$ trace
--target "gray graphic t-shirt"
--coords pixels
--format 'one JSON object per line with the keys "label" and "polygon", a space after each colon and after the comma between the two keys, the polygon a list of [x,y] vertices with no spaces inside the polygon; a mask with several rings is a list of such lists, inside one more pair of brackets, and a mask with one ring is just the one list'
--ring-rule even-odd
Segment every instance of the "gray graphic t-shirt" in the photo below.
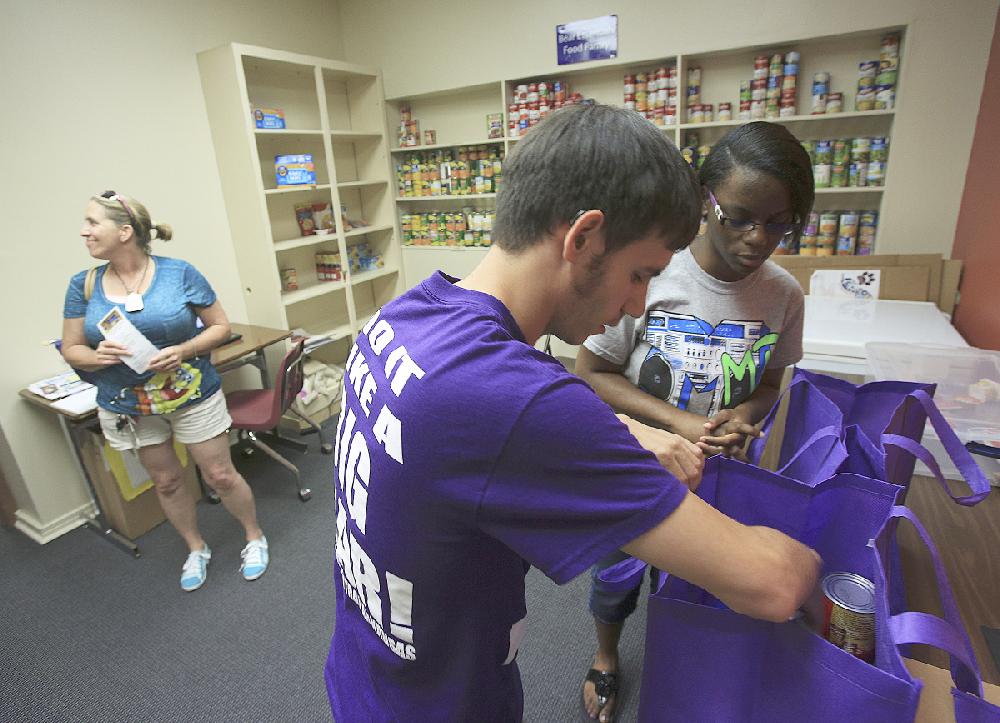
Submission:
{"label": "gray graphic t-shirt", "polygon": [[797,363],[802,358],[803,293],[797,281],[786,271],[769,260],[747,278],[734,282],[721,281],[703,271],[687,248],[675,254],[666,270],[650,282],[644,316],[637,320],[627,316],[603,334],[589,337],[584,344],[589,350],[612,363],[625,365],[624,374],[636,386],[678,408],[708,417],[744,402],[758,386],[766,368],[777,369]]}

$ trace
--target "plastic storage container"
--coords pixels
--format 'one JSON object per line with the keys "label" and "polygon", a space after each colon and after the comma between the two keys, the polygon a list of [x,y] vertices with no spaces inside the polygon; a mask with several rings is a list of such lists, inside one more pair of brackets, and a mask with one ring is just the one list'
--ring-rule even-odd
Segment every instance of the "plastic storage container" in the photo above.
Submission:
{"label": "plastic storage container", "polygon": [[[871,373],[875,380],[896,380],[937,383],[935,403],[963,443],[973,441],[986,444],[1000,452],[1000,353],[971,348],[873,342],[866,345]],[[933,453],[946,478],[958,480],[961,476],[945,452],[932,427],[928,423],[922,443]],[[994,486],[1000,486],[1000,460],[980,454],[972,455]],[[916,470],[916,474],[931,474],[919,461]]]}

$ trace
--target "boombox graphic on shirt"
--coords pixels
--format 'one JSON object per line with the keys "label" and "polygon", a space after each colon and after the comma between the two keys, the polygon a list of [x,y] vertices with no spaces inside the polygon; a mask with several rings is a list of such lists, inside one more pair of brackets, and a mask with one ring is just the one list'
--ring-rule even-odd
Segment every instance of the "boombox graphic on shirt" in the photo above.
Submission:
{"label": "boombox graphic on shirt", "polygon": [[779,335],[771,331],[763,321],[742,321],[724,320],[714,326],[693,315],[672,313],[654,309],[649,312],[640,344],[644,357],[639,370],[637,384],[641,389],[677,407],[709,418],[722,409],[733,408],[748,398],[759,384]]}

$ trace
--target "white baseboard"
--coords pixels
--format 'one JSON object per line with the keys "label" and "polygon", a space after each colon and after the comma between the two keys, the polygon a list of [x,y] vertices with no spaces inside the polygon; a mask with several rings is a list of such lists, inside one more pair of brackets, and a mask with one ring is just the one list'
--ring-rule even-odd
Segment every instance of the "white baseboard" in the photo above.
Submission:
{"label": "white baseboard", "polygon": [[39,544],[45,544],[87,523],[87,520],[93,518],[96,512],[93,502],[87,502],[74,510],[70,511],[47,523],[43,523],[32,515],[20,509],[15,512],[15,528]]}

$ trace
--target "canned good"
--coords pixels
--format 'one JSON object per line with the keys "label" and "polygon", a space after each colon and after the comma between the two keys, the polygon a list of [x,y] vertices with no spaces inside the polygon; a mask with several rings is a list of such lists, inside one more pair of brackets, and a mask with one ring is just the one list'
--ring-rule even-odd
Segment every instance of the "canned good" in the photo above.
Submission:
{"label": "canned good", "polygon": [[894,86],[877,86],[874,104],[874,110],[888,110],[894,108],[895,94]]}
{"label": "canned good", "polygon": [[857,161],[851,163],[849,167],[848,181],[848,185],[852,187],[867,187],[867,169],[868,163]]}
{"label": "canned good", "polygon": [[814,184],[815,188],[828,188],[831,186],[832,164],[826,163],[818,163],[813,167],[814,177]]}
{"label": "canned good", "polygon": [[751,92],[751,81],[740,81],[739,90],[739,97],[740,101],[748,101],[752,99]]}
{"label": "canned good", "polygon": [[789,76],[797,76],[799,68],[797,63],[789,63],[786,59],[786,63],[783,67],[783,73],[786,77]]}
{"label": "canned good", "polygon": [[720,103],[718,111],[717,120],[722,121],[732,121],[732,103]]}
{"label": "canned good", "polygon": [[772,119],[776,119],[780,117],[780,109],[777,103],[772,103],[768,102],[765,107],[765,119],[771,120]]}
{"label": "canned good", "polygon": [[824,594],[825,615],[823,632],[826,639],[836,646],[867,662],[873,662],[875,653],[875,617],[874,613],[875,589],[871,581],[859,575],[845,572],[831,573],[823,579],[821,587]]}
{"label": "canned good", "polygon": [[858,78],[875,78],[879,69],[879,61],[873,60],[863,61],[859,64]]}
{"label": "canned good", "polygon": [[869,255],[873,253],[878,221],[878,213],[874,211],[862,211],[859,216],[859,224],[858,239],[855,252],[859,255]]}
{"label": "canned good", "polygon": [[636,76],[633,74],[628,74],[624,76],[624,93],[627,95],[634,95],[636,91]]}
{"label": "canned good", "polygon": [[870,145],[870,139],[865,137],[861,137],[852,139],[851,154],[852,161],[867,163],[869,159]]}
{"label": "canned good", "polygon": [[860,111],[869,111],[874,109],[875,99],[875,92],[873,87],[865,90],[859,89],[855,97],[855,110]]}
{"label": "canned good", "polygon": [[885,173],[885,161],[873,160],[869,162],[866,173],[866,181],[868,186],[880,186],[884,185]]}
{"label": "canned good", "polygon": [[815,163],[828,164],[832,163],[832,145],[830,140],[819,140],[815,142]]}
{"label": "canned good", "polygon": [[783,118],[794,117],[796,114],[796,109],[794,105],[785,106],[783,103],[779,110],[779,117]]}
{"label": "canned good", "polygon": [[795,91],[797,86],[797,75],[789,75],[787,74],[783,76],[781,86],[782,92],[789,91]]}
{"label": "canned good", "polygon": [[796,51],[790,51],[785,54],[784,61],[787,64],[795,64],[797,65],[800,61],[800,54]]}
{"label": "canned good", "polygon": [[424,134],[424,145],[435,145],[437,141],[436,136],[436,130],[430,129],[425,129]]}
{"label": "canned good", "polygon": [[881,161],[887,161],[888,145],[888,141],[886,137],[874,137],[870,139],[870,160]]}
{"label": "canned good", "polygon": [[843,111],[843,94],[839,92],[828,94],[826,108],[826,113],[838,113]]}
{"label": "canned good", "polygon": [[891,86],[895,86],[897,79],[897,69],[893,68],[891,69],[881,70],[876,77],[876,86],[884,85]]}
{"label": "canned good", "polygon": [[824,92],[818,94],[814,92],[812,97],[811,110],[812,115],[826,114],[827,96]]}
{"label": "canned good", "polygon": [[279,272],[283,291],[291,291],[299,289],[297,282],[297,270],[294,268],[282,268]]}
{"label": "canned good", "polygon": [[837,139],[832,142],[832,157],[833,163],[847,164],[849,158],[849,143],[847,139]]}
{"label": "canned good", "polygon": [[767,89],[776,89],[780,90],[782,81],[782,75],[772,76],[774,75],[768,77],[767,84]]}
{"label": "canned good", "polygon": [[702,104],[703,118],[704,122],[713,122],[714,118],[714,104]]}
{"label": "canned good", "polygon": [[855,212],[848,211],[841,214],[840,217],[836,251],[837,255],[854,255],[857,239],[859,224],[859,215]]}
{"label": "canned good", "polygon": [[830,187],[837,188],[847,187],[848,183],[848,165],[844,162],[834,163],[831,168]]}
{"label": "canned good", "polygon": [[898,67],[899,39],[899,35],[891,32],[882,38],[880,49],[880,66],[884,69]]}
{"label": "canned good", "polygon": [[765,102],[762,100],[752,100],[750,106],[750,118],[753,120],[760,120],[764,118],[765,112]]}
{"label": "canned good", "polygon": [[830,72],[816,72],[813,77],[814,83],[819,83],[823,84],[828,85],[830,81]]}

